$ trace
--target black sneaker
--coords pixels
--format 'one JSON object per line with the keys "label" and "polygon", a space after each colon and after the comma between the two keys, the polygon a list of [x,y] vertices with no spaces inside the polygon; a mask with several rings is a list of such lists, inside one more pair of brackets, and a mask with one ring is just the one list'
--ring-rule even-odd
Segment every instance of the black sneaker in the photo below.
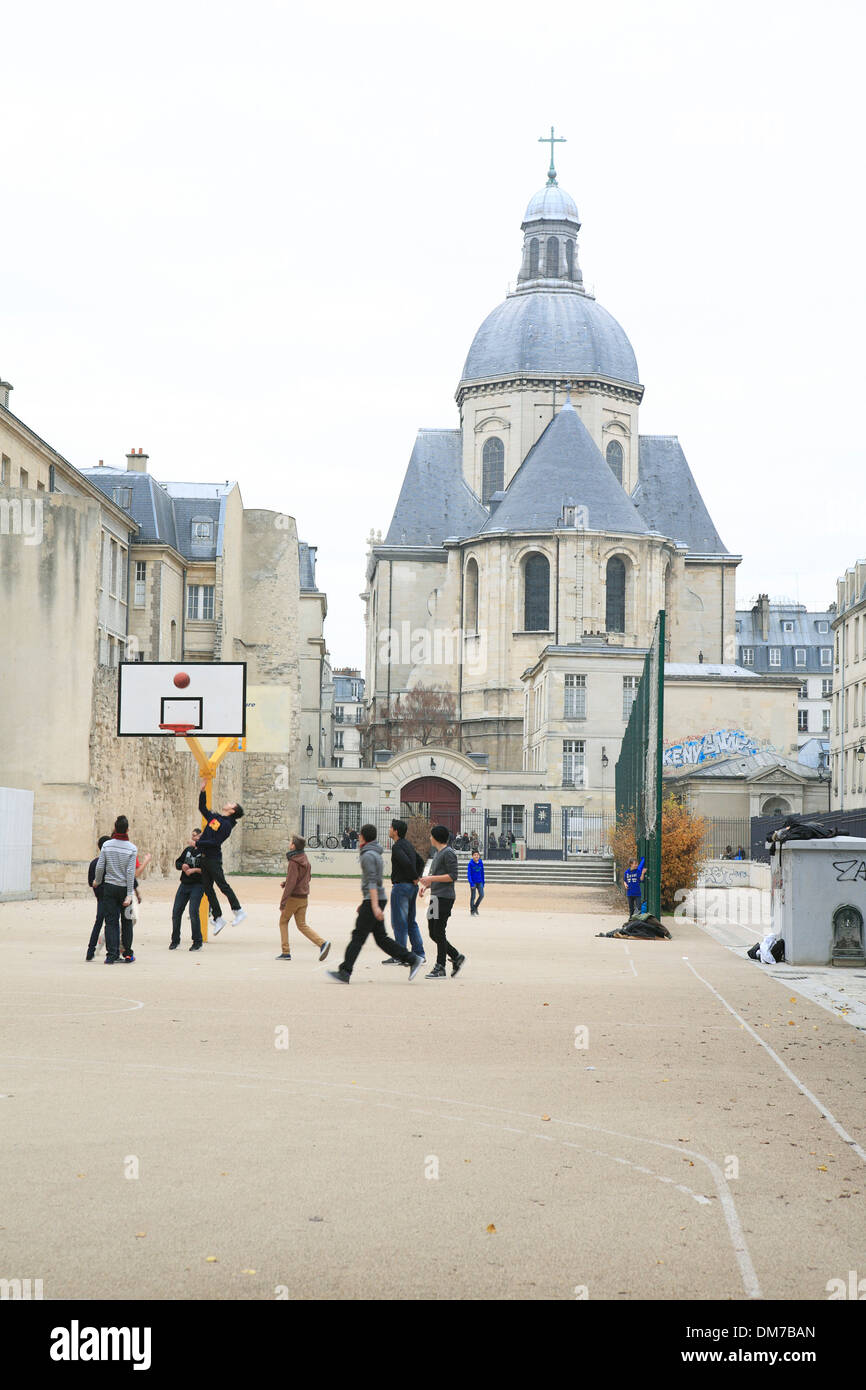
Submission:
{"label": "black sneaker", "polygon": [[447,978],[445,967],[443,966],[436,965],[431,972],[428,973],[425,978],[432,979]]}
{"label": "black sneaker", "polygon": [[465,962],[465,955],[460,954],[453,960],[452,967],[452,979],[459,972]]}
{"label": "black sneaker", "polygon": [[172,941],[169,946],[169,950],[173,950],[177,949],[179,945],[179,941]]}
{"label": "black sneaker", "polygon": [[336,971],[328,971],[327,973],[330,977],[339,982],[350,983],[351,978],[349,973],[343,970],[338,970]]}
{"label": "black sneaker", "polygon": [[89,949],[86,954],[86,961],[92,961],[94,958],[95,952]]}
{"label": "black sneaker", "polygon": [[126,953],[121,956],[122,963],[133,963],[135,959],[134,953]]}
{"label": "black sneaker", "polygon": [[403,963],[392,957],[388,957],[380,963],[383,965],[397,965]]}
{"label": "black sneaker", "polygon": [[191,944],[189,951],[197,951],[201,949],[203,943],[201,941]]}
{"label": "black sneaker", "polygon": [[282,953],[275,958],[277,960],[291,960],[291,953]]}

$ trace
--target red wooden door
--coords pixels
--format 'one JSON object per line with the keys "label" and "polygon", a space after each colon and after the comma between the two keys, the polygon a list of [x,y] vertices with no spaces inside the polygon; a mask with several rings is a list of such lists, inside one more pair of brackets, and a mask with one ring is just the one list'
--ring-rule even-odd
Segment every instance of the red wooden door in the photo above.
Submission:
{"label": "red wooden door", "polygon": [[413,780],[401,789],[401,804],[405,811],[428,816],[431,824],[443,824],[453,833],[458,833],[462,828],[460,824],[461,802],[459,787],[441,778],[431,776]]}

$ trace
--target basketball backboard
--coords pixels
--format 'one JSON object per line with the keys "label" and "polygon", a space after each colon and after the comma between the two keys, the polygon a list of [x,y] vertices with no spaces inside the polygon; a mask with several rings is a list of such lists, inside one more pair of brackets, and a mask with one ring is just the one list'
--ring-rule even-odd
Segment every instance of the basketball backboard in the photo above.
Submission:
{"label": "basketball backboard", "polygon": [[243,737],[246,732],[246,663],[209,663],[189,661],[170,663],[125,662],[118,667],[118,707],[117,732],[119,736],[174,736],[175,730],[167,726],[180,726],[191,735],[206,737]]}

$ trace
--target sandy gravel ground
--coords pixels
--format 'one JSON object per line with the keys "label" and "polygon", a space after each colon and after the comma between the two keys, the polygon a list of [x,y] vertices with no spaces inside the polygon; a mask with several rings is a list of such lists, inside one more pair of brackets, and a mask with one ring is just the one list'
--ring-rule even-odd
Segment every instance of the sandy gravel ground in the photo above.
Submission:
{"label": "sandy gravel ground", "polygon": [[367,944],[349,988],[329,980],[351,930],[358,889],[347,881],[317,879],[310,920],[335,946],[325,968],[309,943],[294,934],[292,963],[277,962],[276,881],[235,880],[250,917],[196,953],[167,951],[173,882],[149,883],[132,966],[83,961],[92,908],[88,900],[0,905],[2,1036],[0,1040],[0,1276],[42,1278],[45,1298],[494,1298],[571,1299],[584,1287],[592,1298],[827,1298],[826,1283],[864,1265],[866,1166],[866,1038],[845,1016],[797,993],[796,981],[772,977],[696,926],[678,923],[671,943],[624,943],[595,936],[621,921],[594,890],[490,887],[480,918],[470,920],[464,887],[449,932],[468,960],[457,980],[413,982]]}

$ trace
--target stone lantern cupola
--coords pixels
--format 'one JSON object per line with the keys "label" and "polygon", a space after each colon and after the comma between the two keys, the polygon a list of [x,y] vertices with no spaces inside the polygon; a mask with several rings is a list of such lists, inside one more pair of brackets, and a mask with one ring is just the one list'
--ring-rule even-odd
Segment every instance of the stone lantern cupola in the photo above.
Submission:
{"label": "stone lantern cupola", "polygon": [[527,207],[521,227],[524,234],[523,256],[518,278],[518,290],[535,288],[542,283],[546,289],[558,286],[584,291],[582,274],[578,263],[577,237],[580,227],[578,209],[572,197],[558,186],[552,155],[547,184],[532,197]]}

